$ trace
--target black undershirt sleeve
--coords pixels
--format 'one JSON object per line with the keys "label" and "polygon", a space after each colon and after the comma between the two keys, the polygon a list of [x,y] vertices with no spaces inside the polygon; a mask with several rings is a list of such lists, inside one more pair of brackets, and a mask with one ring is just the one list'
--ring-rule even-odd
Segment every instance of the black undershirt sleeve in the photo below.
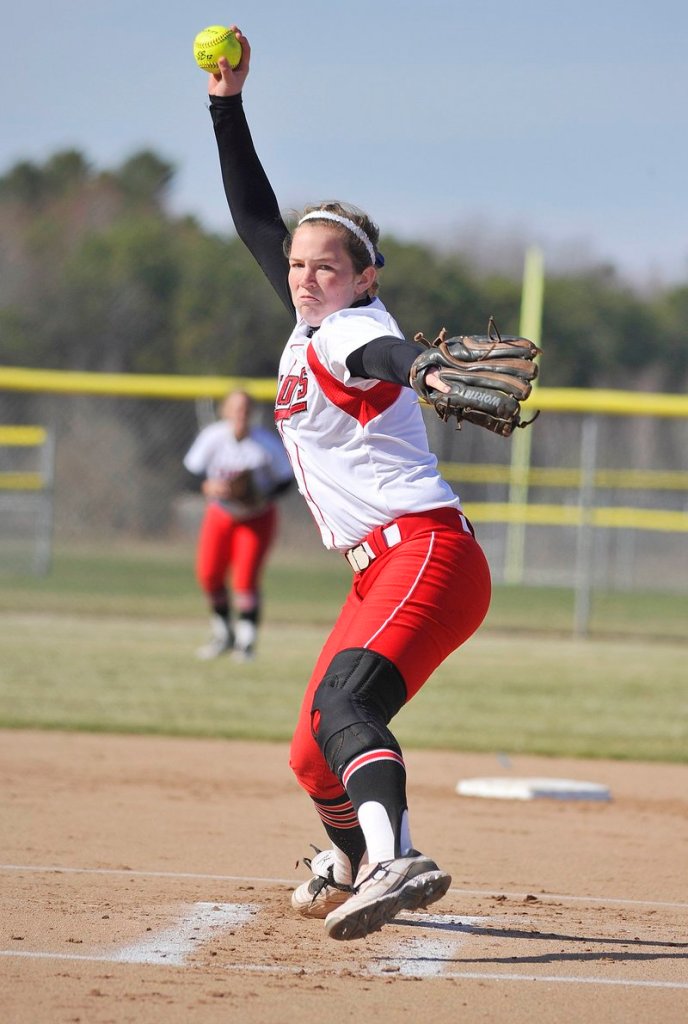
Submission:
{"label": "black undershirt sleeve", "polygon": [[410,387],[409,376],[412,363],[425,348],[422,344],[408,341],[392,336],[383,336],[374,339],[349,355],[346,361],[347,368],[353,376],[369,379],[377,379]]}
{"label": "black undershirt sleeve", "polygon": [[295,312],[288,285],[288,261],[283,250],[283,243],[289,232],[281,216],[275,194],[256,153],[243,107],[242,96],[238,95],[228,97],[211,97],[209,106],[217,141],[223,184],[230,211],[237,233],[252,254],[267,277],[280,299],[292,316]]}

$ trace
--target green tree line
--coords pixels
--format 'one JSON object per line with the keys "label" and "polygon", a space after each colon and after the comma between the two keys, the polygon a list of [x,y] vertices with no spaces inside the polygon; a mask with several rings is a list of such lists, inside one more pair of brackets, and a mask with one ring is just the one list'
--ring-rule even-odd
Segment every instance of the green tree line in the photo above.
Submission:
{"label": "green tree line", "polygon": [[[25,161],[15,164],[0,179],[0,364],[32,367],[120,372],[273,376],[291,321],[240,241],[229,229],[224,235],[204,230],[194,218],[173,216],[166,205],[175,168],[154,152],[141,150],[112,170],[96,171],[79,150],[58,151],[42,164]],[[688,367],[688,283],[659,289],[647,296],[620,280],[614,268],[606,264],[548,276],[545,288],[542,383],[548,386],[640,388],[671,391],[684,390]],[[430,246],[385,236],[380,243],[386,259],[379,292],[409,338],[419,329],[428,335],[445,325],[451,333],[483,333],[492,314],[504,334],[518,331],[521,281],[502,272],[477,270],[465,253],[436,251]]]}

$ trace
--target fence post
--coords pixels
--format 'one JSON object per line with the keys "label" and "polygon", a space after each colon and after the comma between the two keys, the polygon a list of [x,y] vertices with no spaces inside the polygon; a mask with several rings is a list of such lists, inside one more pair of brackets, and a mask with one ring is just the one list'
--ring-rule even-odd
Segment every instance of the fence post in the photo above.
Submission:
{"label": "fence post", "polygon": [[586,636],[589,630],[594,564],[594,528],[592,514],[595,497],[595,477],[597,458],[598,424],[598,416],[586,416],[582,422],[581,443],[579,501],[580,517],[577,537],[575,578],[574,635],[578,637]]}
{"label": "fence post", "polygon": [[[524,270],[519,333],[539,346],[541,338],[541,329],[544,283],[543,256],[540,248],[532,247],[526,251]],[[508,501],[510,505],[526,505],[528,498],[528,478],[531,460],[531,431],[527,430],[517,430],[512,438],[511,463]],[[505,548],[504,581],[511,584],[521,584],[523,577],[525,542],[525,522],[510,521],[507,526]]]}

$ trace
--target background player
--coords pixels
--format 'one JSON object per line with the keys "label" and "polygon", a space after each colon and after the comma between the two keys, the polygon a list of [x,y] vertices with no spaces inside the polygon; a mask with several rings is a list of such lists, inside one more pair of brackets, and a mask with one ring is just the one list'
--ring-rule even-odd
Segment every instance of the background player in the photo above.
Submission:
{"label": "background player", "polygon": [[[241,390],[228,394],[221,407],[221,418],[200,432],[184,458],[184,467],[201,480],[201,489],[207,500],[198,541],[196,568],[198,582],[207,596],[211,611],[211,640],[196,652],[200,659],[212,659],[231,649],[239,660],[253,658],[261,608],[260,579],[265,560],[274,539],[277,525],[276,499],[294,483],[291,468],[279,439],[267,429],[250,425],[254,405],[249,395]],[[235,619],[233,623],[227,577],[231,571]]]}
{"label": "background player", "polygon": [[[293,907],[308,916],[325,917],[326,933],[336,939],[356,939],[380,928],[401,910],[426,906],[446,893],[451,876],[414,848],[410,833],[403,754],[388,725],[395,713],[417,693],[434,669],[478,628],[489,606],[490,578],[486,561],[451,487],[438,475],[436,458],[430,453],[421,409],[409,385],[409,372],[422,347],[408,341],[376,295],[378,268],[384,263],[377,247],[378,229],[366,214],[339,203],[319,204],[305,212],[291,235],[281,217],[276,198],[256,154],[243,111],[241,92],[251,62],[249,41],[237,30],[244,54],[235,71],[222,59],[219,76],[209,76],[210,108],[217,140],[225,191],[235,226],[296,322],[281,359],[275,416],[301,491],[317,523],[325,546],[343,552],[354,571],[351,590],[308,684],[291,747],[291,767],[313,802],[333,846],[312,860],[313,878],[293,892]],[[343,127],[346,146],[356,146],[356,122],[367,113],[352,102],[351,123]],[[425,382],[442,390],[441,381],[430,373]],[[358,146],[355,159],[366,159]]]}

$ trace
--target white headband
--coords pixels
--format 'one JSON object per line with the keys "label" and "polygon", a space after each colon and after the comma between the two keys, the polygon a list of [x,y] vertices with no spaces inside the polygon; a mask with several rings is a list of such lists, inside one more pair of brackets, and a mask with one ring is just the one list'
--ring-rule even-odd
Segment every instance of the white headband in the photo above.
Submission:
{"label": "white headband", "polygon": [[336,222],[344,226],[353,234],[358,238],[365,247],[369,255],[371,263],[374,266],[376,262],[375,250],[368,236],[360,226],[350,219],[332,212],[324,210],[316,210],[307,214],[300,219],[297,226],[299,226],[306,221],[317,219],[323,219]]}

